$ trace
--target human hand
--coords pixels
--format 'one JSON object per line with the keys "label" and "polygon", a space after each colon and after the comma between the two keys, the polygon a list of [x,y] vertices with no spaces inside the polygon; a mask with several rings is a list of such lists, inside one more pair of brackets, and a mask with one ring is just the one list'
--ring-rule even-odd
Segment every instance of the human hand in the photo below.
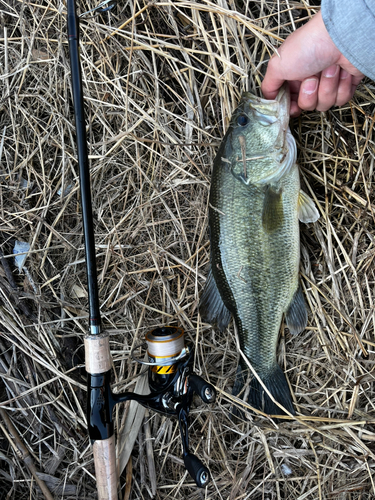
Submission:
{"label": "human hand", "polygon": [[320,11],[310,21],[290,35],[278,50],[279,56],[275,54],[269,61],[265,77],[262,83],[262,90],[265,98],[274,100],[284,81],[289,81],[291,96],[291,103],[290,116],[298,116],[304,110],[312,110],[325,111],[334,105],[341,106],[351,99],[357,86],[360,82],[364,75],[358,70],[345,58],[332,41],[325,26]]}

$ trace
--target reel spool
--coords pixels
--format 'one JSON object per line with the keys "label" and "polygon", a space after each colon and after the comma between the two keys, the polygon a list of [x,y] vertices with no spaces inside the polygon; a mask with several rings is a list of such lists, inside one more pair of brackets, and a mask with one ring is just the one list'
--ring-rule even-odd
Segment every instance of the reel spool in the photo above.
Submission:
{"label": "reel spool", "polygon": [[165,326],[157,328],[147,333],[145,337],[147,344],[147,353],[150,366],[149,375],[149,383],[151,390],[156,390],[168,384],[173,377],[177,370],[178,362],[184,358],[183,354],[186,353],[184,337],[184,332],[182,328],[178,327]]}

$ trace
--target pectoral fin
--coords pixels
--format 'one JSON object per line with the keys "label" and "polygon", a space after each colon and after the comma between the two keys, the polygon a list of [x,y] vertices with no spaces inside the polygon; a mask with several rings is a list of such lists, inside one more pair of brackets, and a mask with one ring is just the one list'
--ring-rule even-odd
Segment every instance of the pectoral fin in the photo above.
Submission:
{"label": "pectoral fin", "polygon": [[314,202],[304,191],[300,190],[299,194],[298,203],[298,217],[301,222],[306,223],[315,222],[319,219],[320,215],[316,207]]}
{"label": "pectoral fin", "polygon": [[282,225],[284,217],[283,208],[282,189],[278,190],[269,185],[266,189],[265,194],[263,205],[262,219],[262,223],[264,230],[268,233],[272,233]]}
{"label": "pectoral fin", "polygon": [[204,290],[199,303],[199,308],[203,321],[211,324],[217,327],[220,331],[224,331],[227,327],[231,318],[231,314],[225,305],[221,297],[211,270],[210,268]]}
{"label": "pectoral fin", "polygon": [[285,314],[286,322],[288,328],[292,334],[297,334],[301,332],[306,328],[307,322],[307,311],[305,301],[300,284]]}

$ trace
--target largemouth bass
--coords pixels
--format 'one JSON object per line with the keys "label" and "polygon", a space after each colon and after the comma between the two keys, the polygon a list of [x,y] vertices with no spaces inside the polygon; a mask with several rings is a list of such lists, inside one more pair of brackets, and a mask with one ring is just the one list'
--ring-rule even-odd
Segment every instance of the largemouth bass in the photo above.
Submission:
{"label": "largemouth bass", "polygon": [[[203,320],[216,326],[223,331],[227,326],[232,315],[236,324],[241,348],[272,397],[271,399],[256,376],[250,381],[249,404],[269,414],[279,415],[284,412],[273,402],[272,398],[289,412],[295,414],[289,389],[284,373],[276,362],[277,342],[283,314],[291,334],[296,334],[304,330],[307,322],[307,312],[299,281],[300,241],[299,234],[299,220],[306,223],[315,221],[319,218],[319,214],[311,198],[300,190],[299,170],[296,161],[296,144],[288,126],[290,101],[288,87],[283,87],[275,100],[266,100],[244,92],[238,107],[233,114],[229,128],[221,144],[214,162],[209,201],[209,225],[211,249],[211,263],[205,287],[200,303],[200,310]],[[241,360],[235,386],[237,394],[247,366],[245,362]]]}

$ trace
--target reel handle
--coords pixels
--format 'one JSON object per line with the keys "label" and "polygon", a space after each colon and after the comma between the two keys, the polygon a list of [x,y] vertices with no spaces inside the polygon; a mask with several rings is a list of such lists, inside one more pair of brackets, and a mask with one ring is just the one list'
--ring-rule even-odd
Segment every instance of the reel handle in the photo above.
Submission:
{"label": "reel handle", "polygon": [[199,395],[204,402],[209,404],[215,402],[216,398],[216,391],[214,387],[199,376],[195,374],[191,374],[189,377],[189,384],[194,392]]}
{"label": "reel handle", "polygon": [[191,477],[193,478],[197,486],[201,488],[205,487],[209,483],[210,479],[210,474],[208,469],[204,465],[198,457],[190,453],[184,454],[184,464]]}

